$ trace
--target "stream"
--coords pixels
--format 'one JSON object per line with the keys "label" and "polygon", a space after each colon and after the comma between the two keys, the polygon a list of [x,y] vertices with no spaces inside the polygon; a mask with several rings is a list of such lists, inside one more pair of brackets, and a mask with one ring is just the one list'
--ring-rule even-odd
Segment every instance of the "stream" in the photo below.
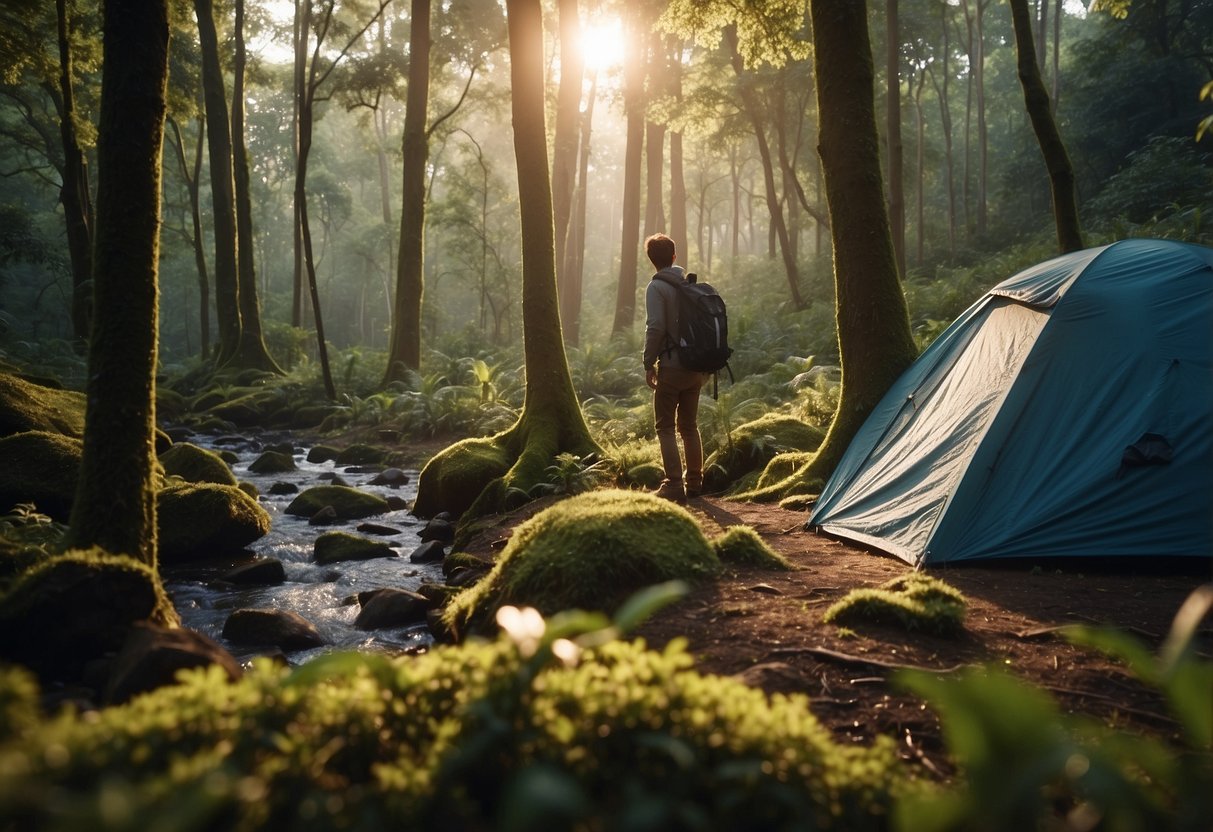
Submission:
{"label": "stream", "polygon": [[[246,547],[245,558],[210,560],[163,569],[165,585],[184,625],[215,639],[242,661],[267,651],[227,642],[221,634],[229,614],[241,608],[273,608],[297,612],[313,624],[330,644],[307,650],[284,652],[293,665],[320,654],[337,650],[368,650],[395,653],[420,652],[434,643],[427,626],[365,631],[353,627],[360,608],[354,597],[358,592],[386,587],[414,590],[423,582],[443,583],[441,564],[412,564],[407,556],[421,544],[419,535],[425,523],[403,509],[355,521],[348,521],[329,526],[310,526],[307,518],[288,515],[284,511],[298,493],[270,494],[275,483],[290,483],[302,490],[329,482],[335,474],[352,487],[385,497],[394,496],[412,503],[416,496],[418,471],[405,469],[409,482],[398,488],[368,483],[383,466],[337,466],[334,462],[314,463],[306,461],[308,449],[295,446],[293,456],[297,471],[259,475],[247,469],[266,446],[293,439],[288,435],[252,437],[194,435],[186,440],[208,450],[233,452],[239,459],[230,466],[238,480],[254,484],[260,493],[259,504],[271,515],[270,533]],[[335,529],[389,543],[399,556],[320,565],[313,560],[313,544],[318,535]],[[233,566],[264,558],[275,558],[285,566],[286,582],[269,586],[236,586],[220,580]],[[387,527],[398,533],[390,535],[366,534],[355,529],[364,522]]]}

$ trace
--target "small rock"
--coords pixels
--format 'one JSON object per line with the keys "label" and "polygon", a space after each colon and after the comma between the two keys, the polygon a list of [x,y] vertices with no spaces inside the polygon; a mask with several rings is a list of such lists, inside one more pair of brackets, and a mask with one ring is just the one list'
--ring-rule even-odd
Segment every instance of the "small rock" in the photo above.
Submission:
{"label": "small rock", "polygon": [[384,467],[379,464],[365,464],[361,465],[354,465],[343,468],[345,473],[354,474],[377,474],[383,471]]}
{"label": "small rock", "polygon": [[389,495],[385,498],[390,510],[394,511],[403,510],[407,510],[410,508],[408,501],[395,495]]}
{"label": "small rock", "polygon": [[339,475],[335,474],[331,478],[331,485],[350,488],[353,485]]}
{"label": "small rock", "polygon": [[377,495],[338,485],[327,485],[308,488],[296,497],[285,510],[286,514],[309,517],[325,506],[332,506],[340,518],[347,519],[359,519],[388,512],[389,508],[387,501]]}
{"label": "small rock", "polygon": [[286,580],[285,570],[282,562],[274,558],[263,558],[234,568],[223,575],[221,580],[231,584],[242,585],[265,586],[282,584]]}
{"label": "small rock", "polygon": [[356,526],[357,530],[364,533],[385,536],[394,536],[402,533],[402,530],[387,526],[373,523],[363,523]]}
{"label": "small rock", "polygon": [[386,588],[370,595],[355,621],[355,627],[362,630],[369,630],[403,626],[424,622],[431,603],[420,594],[400,589]]}
{"label": "small rock", "polygon": [[454,525],[447,520],[431,519],[419,534],[420,541],[431,541],[436,540],[448,543],[453,542],[455,533]]}
{"label": "small rock", "polygon": [[454,518],[451,512],[447,511],[441,511],[434,515],[431,519],[436,520],[441,520],[449,522],[453,522]]}
{"label": "small rock", "polygon": [[272,484],[269,490],[269,494],[274,495],[285,495],[298,493],[299,488],[295,483],[279,481]]}
{"label": "small rock", "polygon": [[445,555],[444,548],[444,544],[440,541],[435,540],[424,543],[410,554],[409,558],[411,563],[431,563],[440,562]]}
{"label": "small rock", "polygon": [[264,452],[249,465],[249,471],[258,474],[277,474],[297,470],[293,457],[288,453],[283,453],[276,451],[270,450]]}
{"label": "small rock", "polygon": [[326,526],[338,524],[342,522],[333,506],[324,506],[314,513],[309,519],[309,525],[314,526]]}
{"label": "small rock", "polygon": [[296,451],[296,447],[290,442],[284,441],[266,446],[265,451],[272,452],[292,456]]}
{"label": "small rock", "polygon": [[366,444],[356,443],[339,452],[335,460],[338,465],[358,465],[377,464],[381,463],[385,453],[382,449]]}
{"label": "small rock", "polygon": [[454,587],[468,587],[478,582],[486,574],[483,570],[475,569],[468,567],[458,567],[451,572],[447,579],[448,585]]}
{"label": "small rock", "polygon": [[230,681],[238,679],[243,675],[240,665],[230,653],[215,641],[197,632],[185,628],[167,629],[140,622],[133,625],[111,668],[105,691],[105,701],[111,704],[123,703],[138,694],[175,683],[176,673],[183,669],[214,665],[222,667]]}
{"label": "small rock", "polygon": [[286,651],[308,649],[326,644],[325,640],[311,623],[296,612],[264,608],[250,609],[238,609],[230,615],[223,627],[223,637],[237,644],[253,646],[272,646]]}
{"label": "small rock", "polygon": [[368,482],[372,485],[386,485],[392,488],[397,488],[408,483],[410,479],[404,471],[398,468],[388,468],[382,471]]}
{"label": "small rock", "polygon": [[345,561],[373,559],[383,557],[397,557],[396,552],[385,543],[339,531],[322,533],[316,540],[314,546],[314,555],[317,563],[328,564]]}
{"label": "small rock", "polygon": [[323,445],[315,445],[308,453],[306,457],[307,461],[313,463],[321,463],[335,459],[339,452],[336,448]]}

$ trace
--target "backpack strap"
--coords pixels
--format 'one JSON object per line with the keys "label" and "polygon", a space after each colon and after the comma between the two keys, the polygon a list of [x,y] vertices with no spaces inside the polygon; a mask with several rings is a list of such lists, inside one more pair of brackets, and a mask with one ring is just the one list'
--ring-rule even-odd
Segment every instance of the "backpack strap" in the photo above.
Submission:
{"label": "backpack strap", "polygon": [[[658,272],[653,275],[653,280],[658,280],[671,286],[676,290],[673,299],[673,313],[675,328],[675,332],[671,333],[667,326],[665,333],[665,339],[668,346],[658,354],[672,356],[674,351],[679,346],[676,335],[679,324],[681,298],[680,297],[680,287],[684,282],[662,272]],[[667,314],[667,322],[669,317]]]}

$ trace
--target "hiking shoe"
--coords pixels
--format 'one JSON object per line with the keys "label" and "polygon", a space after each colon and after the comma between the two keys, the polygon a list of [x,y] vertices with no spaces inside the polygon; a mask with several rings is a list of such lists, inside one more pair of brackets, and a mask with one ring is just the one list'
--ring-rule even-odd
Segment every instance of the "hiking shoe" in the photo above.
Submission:
{"label": "hiking shoe", "polygon": [[681,484],[667,481],[652,493],[656,497],[677,503],[682,504],[686,502],[686,493]]}

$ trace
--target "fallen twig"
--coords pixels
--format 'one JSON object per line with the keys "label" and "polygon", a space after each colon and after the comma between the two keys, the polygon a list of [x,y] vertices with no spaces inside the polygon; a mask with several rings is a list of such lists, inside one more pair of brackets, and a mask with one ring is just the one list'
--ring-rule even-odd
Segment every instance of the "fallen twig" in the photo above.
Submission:
{"label": "fallen twig", "polygon": [[836,662],[845,664],[869,666],[890,670],[904,670],[919,671],[935,674],[945,674],[954,672],[973,666],[962,664],[947,668],[933,668],[915,665],[890,662],[879,659],[848,654],[822,647],[798,647],[794,648],[777,648],[769,654],[773,656],[802,655],[806,654]]}

